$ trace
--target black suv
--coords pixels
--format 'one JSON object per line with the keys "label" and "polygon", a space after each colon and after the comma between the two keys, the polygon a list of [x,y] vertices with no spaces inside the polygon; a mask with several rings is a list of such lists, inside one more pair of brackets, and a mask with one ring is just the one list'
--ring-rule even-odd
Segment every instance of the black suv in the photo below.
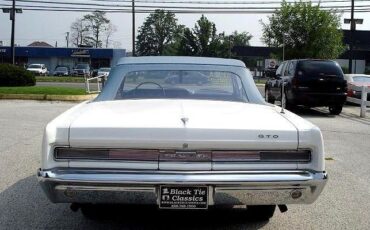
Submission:
{"label": "black suv", "polygon": [[[267,102],[274,103],[276,99],[281,102],[284,94],[285,102],[281,105],[287,108],[297,105],[303,105],[309,107],[328,106],[331,114],[336,115],[340,114],[347,97],[347,83],[344,77],[342,69],[336,62],[328,60],[313,60],[307,59],[305,60],[294,60],[284,61],[279,67],[276,72],[276,74],[268,79],[265,85],[265,97]],[[282,87],[282,82],[284,82],[284,87]]]}

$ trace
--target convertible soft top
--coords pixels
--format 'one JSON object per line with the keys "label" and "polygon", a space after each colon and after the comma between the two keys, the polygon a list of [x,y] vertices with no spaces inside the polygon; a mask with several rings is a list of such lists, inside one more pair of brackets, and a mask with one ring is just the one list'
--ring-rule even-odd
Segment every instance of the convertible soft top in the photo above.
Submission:
{"label": "convertible soft top", "polygon": [[141,57],[126,57],[122,58],[119,60],[117,65],[143,64],[186,64],[209,65],[220,65],[229,66],[246,67],[244,63],[242,61],[233,59],[211,58],[202,57],[198,57],[166,56],[145,56]]}

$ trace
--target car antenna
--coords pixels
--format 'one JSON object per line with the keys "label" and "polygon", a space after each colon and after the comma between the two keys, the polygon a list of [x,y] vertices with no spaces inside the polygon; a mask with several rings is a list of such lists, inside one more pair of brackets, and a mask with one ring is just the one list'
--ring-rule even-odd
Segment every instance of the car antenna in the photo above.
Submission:
{"label": "car antenna", "polygon": [[281,96],[281,109],[280,113],[285,114],[284,107],[285,100],[284,85],[284,79],[282,79],[282,83]]}

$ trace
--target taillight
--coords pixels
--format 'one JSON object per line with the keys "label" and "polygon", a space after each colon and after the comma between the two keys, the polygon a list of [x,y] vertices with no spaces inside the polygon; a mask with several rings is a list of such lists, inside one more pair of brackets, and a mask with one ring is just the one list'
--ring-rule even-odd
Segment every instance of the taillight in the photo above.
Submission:
{"label": "taillight", "polygon": [[213,151],[212,154],[212,160],[216,162],[233,162],[252,161],[259,161],[261,160],[260,153],[257,151]]}
{"label": "taillight", "polygon": [[65,148],[56,148],[54,154],[55,159],[60,160],[111,160],[134,161],[151,161],[184,162],[262,162],[309,162],[311,159],[311,150],[298,150],[276,151],[246,151],[224,150],[210,151],[212,150],[202,151],[186,151],[164,150],[154,150],[132,149],[99,149]]}
{"label": "taillight", "polygon": [[291,83],[292,84],[292,88],[298,88],[299,86],[298,78],[297,77],[293,77]]}
{"label": "taillight", "polygon": [[311,152],[308,150],[304,150],[300,151],[264,151],[260,153],[261,159],[261,161],[268,162],[309,162],[311,159]]}
{"label": "taillight", "polygon": [[129,149],[92,149],[70,148],[55,148],[55,158],[63,160],[64,159],[78,159],[82,160],[86,159],[93,160],[117,160],[138,161],[157,161],[159,157],[159,150],[151,150]]}
{"label": "taillight", "polygon": [[212,151],[212,160],[215,162],[273,162],[309,162],[311,159],[311,152],[308,150],[300,150],[296,151]]}

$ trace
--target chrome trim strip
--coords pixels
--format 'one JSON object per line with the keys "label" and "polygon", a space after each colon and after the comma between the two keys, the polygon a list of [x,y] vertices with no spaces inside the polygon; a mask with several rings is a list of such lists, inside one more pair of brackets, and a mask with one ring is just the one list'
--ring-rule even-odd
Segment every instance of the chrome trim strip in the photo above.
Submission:
{"label": "chrome trim strip", "polygon": [[[157,196],[159,185],[184,185],[205,186],[209,186],[209,205],[218,204],[277,204],[310,203],[314,202],[326,184],[327,176],[326,172],[316,172],[295,170],[257,171],[226,171],[222,172],[208,171],[135,171],[84,169],[57,168],[48,170],[38,170],[38,179],[43,189],[51,201],[67,203],[75,202],[86,203],[110,203],[155,204],[158,202]],[[295,199],[291,198],[291,193],[296,190],[302,191],[302,197]]]}

